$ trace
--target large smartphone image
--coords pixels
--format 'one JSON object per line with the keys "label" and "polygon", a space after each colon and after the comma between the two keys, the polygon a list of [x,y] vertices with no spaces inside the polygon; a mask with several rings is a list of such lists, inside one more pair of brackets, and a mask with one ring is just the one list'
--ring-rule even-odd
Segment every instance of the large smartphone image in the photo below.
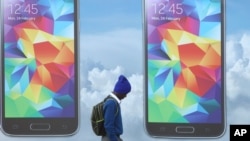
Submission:
{"label": "large smartphone image", "polygon": [[71,135],[77,132],[78,126],[79,103],[78,78],[78,15],[77,0],[1,0],[1,5],[3,5],[2,14],[2,33],[1,54],[2,58],[1,62],[2,78],[1,82],[2,88],[2,128],[5,133],[9,135]]}
{"label": "large smartphone image", "polygon": [[145,0],[144,7],[144,23],[145,71],[145,128],[149,135],[157,137],[219,137],[223,135],[225,128],[225,117],[224,64],[224,6],[225,4],[223,0]]}

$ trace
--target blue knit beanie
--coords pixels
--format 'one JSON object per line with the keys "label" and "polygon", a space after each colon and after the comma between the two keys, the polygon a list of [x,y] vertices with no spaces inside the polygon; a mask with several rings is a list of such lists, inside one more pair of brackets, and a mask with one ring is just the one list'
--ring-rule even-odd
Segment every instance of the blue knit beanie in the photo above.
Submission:
{"label": "blue knit beanie", "polygon": [[118,94],[128,94],[131,90],[131,86],[129,82],[125,76],[121,75],[120,74],[118,81],[116,83],[113,91],[117,93]]}

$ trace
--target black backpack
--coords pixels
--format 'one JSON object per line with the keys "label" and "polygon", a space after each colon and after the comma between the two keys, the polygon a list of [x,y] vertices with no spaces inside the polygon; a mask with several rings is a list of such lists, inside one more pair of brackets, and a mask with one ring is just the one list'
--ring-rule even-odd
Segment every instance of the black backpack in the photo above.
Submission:
{"label": "black backpack", "polygon": [[[104,113],[103,108],[105,101],[109,99],[113,99],[116,100],[113,97],[109,96],[107,97],[102,101],[93,106],[91,117],[91,122],[92,128],[94,132],[97,136],[105,136],[106,134],[106,132],[104,126]],[[118,111],[118,107],[116,113],[115,115],[117,115]],[[116,103],[117,105],[117,102]]]}

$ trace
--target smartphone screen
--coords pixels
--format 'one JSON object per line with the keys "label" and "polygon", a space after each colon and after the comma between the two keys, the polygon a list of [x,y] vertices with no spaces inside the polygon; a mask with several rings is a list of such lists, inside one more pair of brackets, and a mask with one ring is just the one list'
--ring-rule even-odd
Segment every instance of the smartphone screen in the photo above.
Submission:
{"label": "smartphone screen", "polygon": [[3,117],[2,126],[3,130],[8,134],[13,135],[64,135],[73,134],[78,128],[78,59],[77,22],[77,0],[3,0],[3,14],[2,19],[3,23],[2,28],[2,41],[1,45],[2,59],[2,101],[3,108],[2,113]]}
{"label": "smartphone screen", "polygon": [[152,136],[183,137],[220,137],[224,132],[225,121],[224,94],[224,10],[224,0],[145,0],[144,10],[145,10],[144,28],[145,32],[145,54],[146,66],[145,79],[146,92],[145,104],[146,130]]}

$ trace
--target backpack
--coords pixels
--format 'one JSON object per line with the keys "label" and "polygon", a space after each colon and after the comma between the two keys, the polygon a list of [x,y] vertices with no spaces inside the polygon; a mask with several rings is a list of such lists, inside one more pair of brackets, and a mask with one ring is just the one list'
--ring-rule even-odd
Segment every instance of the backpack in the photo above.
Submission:
{"label": "backpack", "polygon": [[[106,134],[106,132],[104,126],[104,114],[103,107],[106,100],[110,99],[114,99],[113,97],[109,96],[107,97],[102,101],[93,106],[92,111],[91,117],[91,121],[92,129],[97,136],[105,136]],[[115,115],[117,115],[118,111],[118,107],[116,113]],[[117,102],[116,103],[117,105]]]}

